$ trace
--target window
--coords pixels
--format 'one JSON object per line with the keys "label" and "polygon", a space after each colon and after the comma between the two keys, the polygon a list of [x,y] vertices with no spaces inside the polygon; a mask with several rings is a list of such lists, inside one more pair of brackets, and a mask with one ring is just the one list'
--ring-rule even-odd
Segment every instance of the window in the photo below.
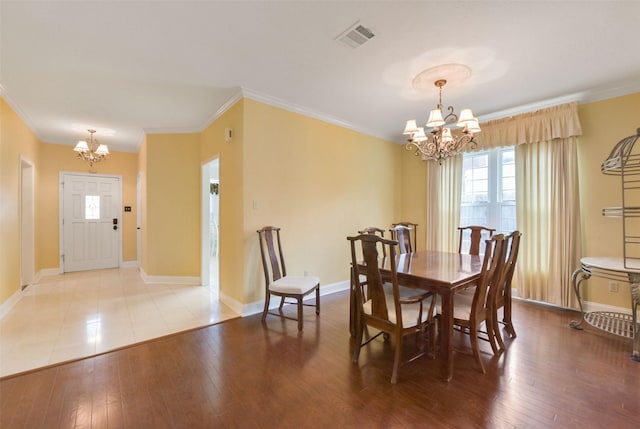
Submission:
{"label": "window", "polygon": [[513,147],[481,152],[464,154],[460,226],[481,225],[496,229],[497,233],[509,233],[516,229],[516,215],[515,198],[516,194],[515,179],[515,152]]}
{"label": "window", "polygon": [[85,219],[88,220],[100,219],[100,196],[96,196],[86,195],[85,198]]}

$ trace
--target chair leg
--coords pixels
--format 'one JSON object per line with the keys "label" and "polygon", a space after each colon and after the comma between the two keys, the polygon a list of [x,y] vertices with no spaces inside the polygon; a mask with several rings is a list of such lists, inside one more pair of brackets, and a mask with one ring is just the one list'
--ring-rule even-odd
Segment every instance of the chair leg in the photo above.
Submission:
{"label": "chair leg", "polygon": [[285,303],[285,297],[283,296],[282,295],[279,307],[279,311],[282,311],[284,303]]}
{"label": "chair leg", "polygon": [[297,299],[297,303],[298,323],[298,331],[302,331],[303,329],[303,301],[302,296],[298,296]]}
{"label": "chair leg", "polygon": [[394,361],[392,374],[391,381],[392,384],[396,384],[397,382],[399,368],[401,359],[403,343],[403,336],[396,334],[396,340],[394,356]]}
{"label": "chair leg", "polygon": [[355,347],[352,359],[352,363],[358,363],[360,351],[362,346],[362,343],[364,328],[363,324],[359,318],[357,319],[355,330]]}
{"label": "chair leg", "polygon": [[478,340],[478,335],[477,326],[472,326],[468,329],[470,329],[470,333],[469,333],[474,357],[479,366],[482,373],[484,374],[485,370],[480,354]]}
{"label": "chair leg", "polygon": [[497,341],[499,349],[501,350],[505,350],[505,345],[500,331],[500,327],[498,321],[497,312],[493,313],[492,324],[491,322],[493,334]]}
{"label": "chair leg", "polygon": [[[494,327],[493,316],[485,320],[485,325],[488,338],[490,344],[494,355],[504,348],[504,343],[500,349],[496,343],[496,330],[495,332]],[[499,336],[499,331],[498,334]]]}
{"label": "chair leg", "polygon": [[265,304],[261,320],[264,322],[266,319],[269,307],[270,299],[271,294],[267,291],[265,298]]}
{"label": "chair leg", "polygon": [[319,315],[320,313],[320,294],[319,285],[316,289],[316,315]]}
{"label": "chair leg", "polygon": [[508,300],[504,305],[503,310],[503,323],[505,324],[507,331],[512,338],[516,338],[516,334],[512,321],[512,317],[511,304]]}

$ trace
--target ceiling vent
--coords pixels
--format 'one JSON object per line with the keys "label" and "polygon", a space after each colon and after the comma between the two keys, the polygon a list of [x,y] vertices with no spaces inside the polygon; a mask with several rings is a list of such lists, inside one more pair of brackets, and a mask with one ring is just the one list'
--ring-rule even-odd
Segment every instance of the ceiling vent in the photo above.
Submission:
{"label": "ceiling vent", "polygon": [[374,35],[371,30],[365,27],[358,22],[357,22],[339,35],[336,39],[344,43],[352,48],[356,48],[362,45],[374,37]]}

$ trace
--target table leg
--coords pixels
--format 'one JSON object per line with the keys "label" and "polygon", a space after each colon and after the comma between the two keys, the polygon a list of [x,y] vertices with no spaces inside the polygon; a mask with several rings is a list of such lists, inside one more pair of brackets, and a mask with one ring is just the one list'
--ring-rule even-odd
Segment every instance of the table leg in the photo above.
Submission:
{"label": "table leg", "polygon": [[[573,320],[569,323],[569,326],[575,329],[579,330],[583,330],[582,324],[584,320],[584,312],[580,290],[580,287],[583,281],[590,278],[591,274],[584,272],[581,267],[572,273],[572,282],[575,294],[577,298],[581,313],[581,317],[579,321]],[[577,278],[581,273],[582,277],[578,281]]]}
{"label": "table leg", "polygon": [[441,365],[441,374],[445,381],[450,381],[453,376],[453,346],[452,342],[453,332],[453,293],[449,292],[442,293],[441,297],[442,303],[441,302],[440,328],[439,336],[440,338],[439,357]]}
{"label": "table leg", "polygon": [[631,298],[632,310],[632,319],[633,345],[633,349],[631,359],[637,362],[640,362],[640,322],[638,319],[637,310],[640,305],[640,283],[634,282],[636,283],[630,283]]}

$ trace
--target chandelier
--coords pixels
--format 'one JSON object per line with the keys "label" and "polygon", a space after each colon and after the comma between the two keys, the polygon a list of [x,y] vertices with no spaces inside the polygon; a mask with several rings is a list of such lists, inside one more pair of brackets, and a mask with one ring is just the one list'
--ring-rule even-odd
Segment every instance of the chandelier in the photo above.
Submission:
{"label": "chandelier", "polygon": [[96,131],[97,130],[89,129],[90,136],[89,141],[81,140],[77,143],[74,149],[80,159],[82,159],[88,162],[90,166],[104,160],[109,153],[108,147],[103,144],[99,144],[97,140],[94,140],[93,136]]}
{"label": "chandelier", "polygon": [[[406,150],[415,150],[415,154],[426,160],[436,160],[441,164],[443,159],[456,155],[467,145],[471,148],[475,148],[477,144],[473,136],[481,131],[477,118],[474,117],[471,109],[462,109],[459,117],[455,114],[452,105],[447,108],[448,113],[443,117],[442,92],[442,87],[448,82],[444,79],[438,79],[433,84],[439,88],[439,102],[435,109],[431,110],[426,126],[433,128],[430,132],[431,138],[426,135],[424,127],[417,127],[415,119],[407,121],[403,134],[409,136]],[[456,135],[451,132],[451,128],[445,125],[455,123],[462,128],[462,134]]]}

